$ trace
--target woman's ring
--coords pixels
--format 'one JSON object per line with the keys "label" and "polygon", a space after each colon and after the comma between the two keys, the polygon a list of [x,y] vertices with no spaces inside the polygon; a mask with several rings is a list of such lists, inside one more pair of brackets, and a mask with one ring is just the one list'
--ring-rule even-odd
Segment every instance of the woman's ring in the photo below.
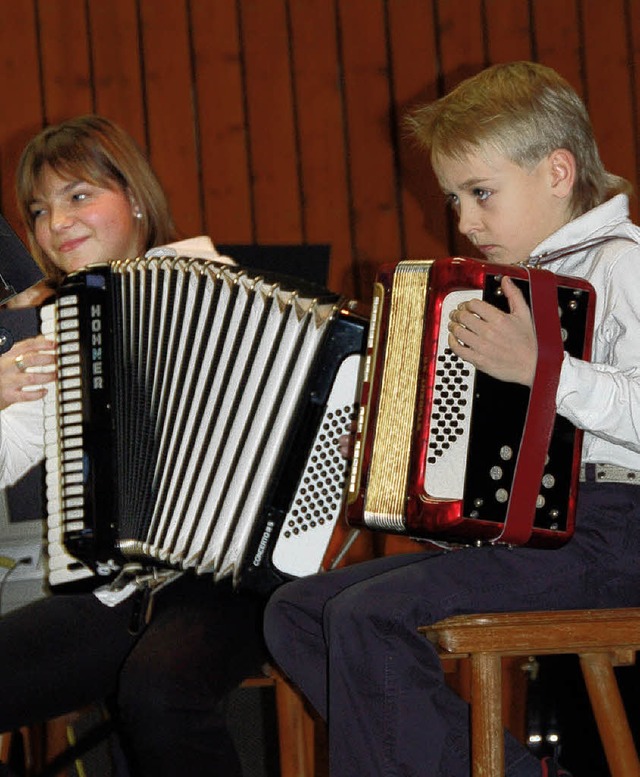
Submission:
{"label": "woman's ring", "polygon": [[14,361],[19,371],[24,372],[25,372],[27,368],[24,359],[24,357],[21,353],[20,355],[16,356]]}

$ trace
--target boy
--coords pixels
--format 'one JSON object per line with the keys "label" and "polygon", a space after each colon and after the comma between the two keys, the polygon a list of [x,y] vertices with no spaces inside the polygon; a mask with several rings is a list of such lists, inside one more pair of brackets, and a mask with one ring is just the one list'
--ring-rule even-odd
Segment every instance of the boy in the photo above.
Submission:
{"label": "boy", "polygon": [[[494,66],[467,80],[446,97],[415,112],[408,121],[414,135],[429,152],[437,178],[458,219],[459,229],[489,261],[507,265],[530,260],[558,273],[584,277],[596,287],[597,302],[592,364],[565,355],[556,400],[557,412],[585,430],[581,484],[575,535],[567,545],[555,550],[486,546],[383,558],[289,583],[274,594],[266,614],[266,637],[274,657],[329,723],[331,777],[377,776],[466,777],[469,773],[468,708],[446,685],[437,655],[416,627],[453,615],[468,612],[625,606],[640,606],[640,488],[640,438],[640,230],[628,220],[628,182],[606,172],[600,160],[588,115],[576,93],[553,70],[530,62]],[[531,385],[537,350],[528,308],[514,284],[502,282],[511,309],[506,314],[481,301],[468,301],[451,315],[450,348],[477,367],[502,380]],[[511,737],[506,737],[506,775],[524,777],[567,774],[548,759],[542,763]]]}

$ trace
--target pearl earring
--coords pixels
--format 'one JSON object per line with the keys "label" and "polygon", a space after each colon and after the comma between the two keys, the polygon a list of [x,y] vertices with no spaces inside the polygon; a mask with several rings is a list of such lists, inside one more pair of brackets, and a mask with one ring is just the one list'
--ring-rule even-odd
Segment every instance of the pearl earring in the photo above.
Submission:
{"label": "pearl earring", "polygon": [[136,208],[134,212],[134,217],[139,220],[143,219],[143,215],[139,208]]}

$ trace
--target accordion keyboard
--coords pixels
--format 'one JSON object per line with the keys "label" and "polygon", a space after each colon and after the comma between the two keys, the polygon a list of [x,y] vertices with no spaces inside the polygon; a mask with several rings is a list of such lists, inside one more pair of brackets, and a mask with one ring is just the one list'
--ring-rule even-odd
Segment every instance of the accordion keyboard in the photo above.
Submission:
{"label": "accordion keyboard", "polygon": [[[92,577],[93,571],[68,553],[63,542],[63,527],[61,504],[78,492],[78,481],[82,476],[82,419],[79,405],[78,384],[79,358],[77,340],[77,308],[69,297],[69,303],[59,314],[69,322],[57,346],[60,353],[56,390],[47,392],[44,402],[45,425],[46,491],[48,520],[47,549],[49,572],[49,584],[53,587]],[[55,340],[54,306],[45,306],[41,313],[41,332],[50,339]],[[66,409],[64,427],[56,422],[56,405],[62,401]]]}

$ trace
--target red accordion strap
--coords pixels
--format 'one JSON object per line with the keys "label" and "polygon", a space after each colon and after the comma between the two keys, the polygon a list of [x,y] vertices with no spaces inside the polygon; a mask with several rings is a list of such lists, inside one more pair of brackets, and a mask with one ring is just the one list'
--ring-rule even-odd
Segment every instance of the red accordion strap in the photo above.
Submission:
{"label": "red accordion strap", "polygon": [[537,500],[556,414],[556,394],[564,353],[558,307],[557,280],[554,274],[549,271],[531,268],[527,270],[530,284],[530,307],[537,340],[538,352],[535,375],[530,395],[526,419],[517,460],[507,513],[502,532],[494,541],[521,545],[526,543],[531,536]]}

